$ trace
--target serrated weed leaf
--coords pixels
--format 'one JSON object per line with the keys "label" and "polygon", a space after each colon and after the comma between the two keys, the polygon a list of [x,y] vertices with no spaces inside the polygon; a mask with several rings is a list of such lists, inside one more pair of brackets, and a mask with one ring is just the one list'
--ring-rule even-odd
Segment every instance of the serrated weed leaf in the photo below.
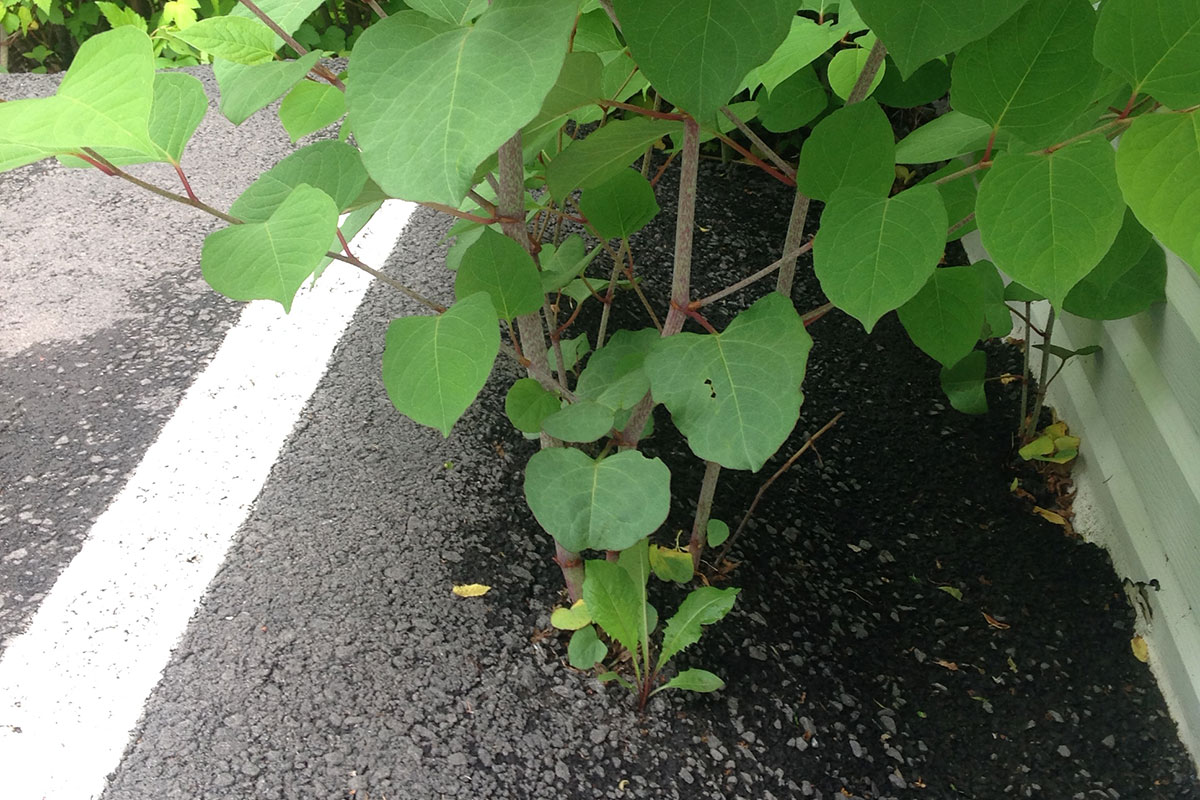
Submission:
{"label": "serrated weed leaf", "polygon": [[1027,0],[991,0],[985,3],[964,2],[960,0],[855,0],[854,6],[863,19],[885,44],[906,78],[931,59],[951,52],[970,42],[985,36],[1012,16]]}
{"label": "serrated weed leaf", "polygon": [[201,266],[204,279],[219,293],[236,300],[272,299],[289,311],[296,292],[317,266],[336,233],[338,213],[335,203],[321,190],[301,183],[291,191],[264,222],[233,225],[214,232],[206,238],[201,255]]}
{"label": "serrated weed leaf", "polygon": [[880,197],[886,196],[894,180],[895,145],[892,129],[885,114],[875,101],[868,100],[837,110],[818,123],[803,147],[797,167],[796,181],[799,189],[812,198],[828,201],[837,190],[844,187],[853,187]]}
{"label": "serrated weed leaf", "polygon": [[383,360],[383,380],[391,401],[401,413],[417,422],[437,429],[448,437],[454,424],[474,400],[488,378],[499,349],[499,333],[496,313],[487,294],[482,292],[458,300],[448,311],[436,316],[415,316],[393,320],[388,330]]}
{"label": "serrated weed leaf", "polygon": [[772,292],[738,315],[723,332],[715,334],[680,333],[657,341],[645,362],[655,400],[667,406],[677,427],[687,438],[690,449],[701,459],[715,461],[728,468],[757,471],[785,440],[795,426],[803,400],[802,383],[812,342],[790,300]]}
{"label": "serrated weed leaf", "polygon": [[578,3],[561,0],[495,0],[471,27],[462,27],[415,12],[399,12],[371,26],[356,42],[353,53],[354,75],[346,93],[350,119],[370,176],[393,197],[457,205],[472,184],[476,167],[519,129],[534,119],[561,72]]}
{"label": "serrated weed leaf", "polygon": [[729,101],[748,72],[768,60],[785,39],[795,16],[796,3],[785,0],[615,0],[616,13],[634,58],[651,83],[667,101],[685,110],[706,125],[715,123],[720,107]]}
{"label": "serrated weed leaf", "polygon": [[943,199],[933,186],[919,186],[889,198],[880,198],[858,188],[842,188],[834,195],[823,213],[821,231],[814,243],[815,272],[825,293],[834,304],[860,321],[869,333],[882,315],[912,299],[928,281],[943,254],[948,223]]}
{"label": "serrated weed leaf", "polygon": [[604,550],[624,550],[655,531],[666,519],[670,504],[670,472],[662,460],[645,458],[639,451],[627,450],[596,460],[575,448],[551,448],[540,451],[531,458],[525,470],[524,493],[538,523],[567,550],[577,552],[589,549]]}
{"label": "serrated weed leaf", "polygon": [[1122,224],[1125,206],[1117,182],[1114,153],[1107,141],[1098,137],[1080,141],[1047,154],[1000,154],[980,185],[976,211],[982,241],[998,267],[1021,284],[1046,296],[1059,309],[1069,290],[1094,268],[1110,247]]}
{"label": "serrated weed leaf", "polygon": [[665,624],[662,645],[657,664],[657,669],[661,669],[672,657],[700,639],[702,632],[702,626],[714,623],[723,618],[731,609],[740,590],[736,588],[718,589],[709,585],[692,591],[683,602],[676,613]]}
{"label": "serrated weed leaf", "polygon": [[651,694],[670,689],[680,689],[704,693],[717,691],[725,687],[725,682],[718,676],[707,670],[693,668],[681,671]]}
{"label": "serrated weed leaf", "polygon": [[583,587],[583,598],[594,621],[610,636],[623,646],[632,655],[636,669],[639,660],[638,656],[642,641],[640,618],[645,614],[644,589],[637,586],[626,570],[614,563],[600,560],[590,560],[585,563],[585,577]]}
{"label": "serrated weed leaf", "polygon": [[1095,32],[1094,55],[1099,62],[1113,69],[1132,85],[1134,93],[1150,95],[1170,108],[1180,109],[1200,103],[1200,3],[1196,0],[1106,0],[1101,9]]}

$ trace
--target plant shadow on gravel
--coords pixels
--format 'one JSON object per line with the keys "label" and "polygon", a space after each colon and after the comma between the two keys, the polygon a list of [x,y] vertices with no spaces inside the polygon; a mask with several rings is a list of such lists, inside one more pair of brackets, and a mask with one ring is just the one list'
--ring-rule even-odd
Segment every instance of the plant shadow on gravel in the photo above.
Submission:
{"label": "plant shadow on gravel", "polygon": [[[547,619],[560,579],[521,495],[521,465],[535,449],[504,420],[502,393],[494,382],[479,398],[497,454],[512,465],[495,507],[507,510],[484,527],[464,532],[465,559],[452,570],[465,581],[490,581],[489,624],[499,631],[538,631],[514,644],[540,664],[535,684],[514,688],[528,706],[560,703],[580,690],[607,698],[572,709],[599,736],[560,743],[571,769],[607,776],[587,797],[627,796],[682,797],[907,797],[1200,798],[1192,766],[1148,669],[1129,654],[1133,615],[1106,553],[1038,517],[1009,487],[1032,473],[1012,456],[1019,387],[988,382],[989,415],[971,417],[947,408],[935,364],[913,346],[892,314],[867,336],[857,322],[835,311],[809,328],[814,338],[800,423],[790,440],[759,474],[725,470],[712,514],[735,527],[762,481],[839,410],[846,416],[772,486],[730,557],[738,564],[723,584],[743,589],[732,613],[679,658],[679,668],[702,666],[725,678],[728,686],[716,695],[657,696],[640,719],[623,689],[602,686],[565,666],[566,635],[552,630]],[[693,296],[701,296],[758,267],[766,242],[780,242],[790,201],[785,190],[754,174],[726,183],[723,166],[702,168]],[[689,527],[702,468],[659,408],[655,434],[642,449],[667,461],[673,475],[671,516],[657,538],[664,545]],[[672,235],[673,171],[668,171],[656,193],[666,212],[641,234],[633,250],[643,265],[668,264]],[[801,313],[824,302],[809,263],[801,262],[794,297]],[[989,376],[1021,372],[1017,348],[993,343],[987,347]],[[629,295],[613,306],[620,327],[639,327],[637,302]],[[686,591],[652,580],[655,606],[672,609]],[[705,309],[720,329],[745,297]],[[637,765],[635,784],[613,792],[620,779],[607,764]],[[649,279],[645,288],[656,308],[664,306],[668,279]],[[569,335],[589,329],[589,308]]]}

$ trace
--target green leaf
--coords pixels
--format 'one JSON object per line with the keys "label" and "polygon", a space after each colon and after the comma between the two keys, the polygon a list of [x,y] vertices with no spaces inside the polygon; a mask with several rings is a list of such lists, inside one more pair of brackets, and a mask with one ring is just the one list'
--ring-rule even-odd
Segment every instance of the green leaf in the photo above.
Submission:
{"label": "green leaf", "polygon": [[813,62],[841,39],[845,31],[834,24],[818,25],[814,20],[797,16],[792,18],[787,36],[766,62],[748,74],[743,84],[747,89],[761,83],[768,92],[772,92],[790,77]]}
{"label": "green leaf", "polygon": [[419,423],[437,428],[448,438],[454,424],[473,401],[487,380],[499,349],[499,336],[496,313],[487,294],[481,292],[458,300],[449,310],[438,316],[414,316],[393,320],[388,329],[383,360],[383,380],[391,401],[401,413]]}
{"label": "green leaf", "polygon": [[869,333],[882,315],[904,304],[919,292],[936,268],[943,253],[948,224],[944,204],[939,193],[931,186],[919,186],[889,198],[880,198],[858,188],[839,189],[822,214],[822,229],[814,243],[814,268],[823,290],[834,304],[859,320]]}
{"label": "green leaf", "polygon": [[1046,295],[1031,290],[1016,281],[1012,281],[1004,288],[1004,299],[1008,301],[1017,302],[1035,302],[1046,299]]}
{"label": "green leaf", "polygon": [[575,631],[568,644],[568,661],[573,668],[583,670],[588,670],[604,660],[608,652],[607,646],[600,641],[592,625],[588,625]]}
{"label": "green leaf", "polygon": [[579,15],[573,46],[574,52],[608,53],[621,50],[623,46],[617,37],[616,32],[606,12],[598,8]]}
{"label": "green leaf", "polygon": [[681,123],[667,120],[639,117],[634,119],[610,122],[581,141],[574,142],[549,163],[546,169],[547,182],[552,196],[559,203],[576,187],[585,191],[601,185],[620,174],[652,144],[668,135],[683,136]]}
{"label": "green leaf", "polygon": [[659,210],[654,191],[648,180],[638,172],[631,169],[624,169],[610,180],[583,193],[579,202],[579,209],[602,239],[626,238],[637,232],[655,217]]}
{"label": "green leaf", "polygon": [[208,101],[201,82],[194,77],[180,72],[163,72],[155,74],[154,85],[154,97],[149,124],[151,139],[163,150],[173,163],[178,164],[186,146],[208,110]]}
{"label": "green leaf", "polygon": [[567,55],[555,84],[546,97],[536,117],[523,128],[523,138],[538,137],[545,130],[556,130],[567,120],[569,113],[579,108],[593,104],[602,96],[602,85],[603,62],[596,54],[588,52],[572,52]]}
{"label": "green leaf", "polygon": [[694,568],[691,554],[687,551],[655,545],[651,545],[649,549],[649,561],[655,575],[662,581],[685,584],[690,582],[694,575]]}
{"label": "green leaf", "polygon": [[217,16],[201,20],[183,30],[174,31],[173,35],[196,48],[216,57],[247,65],[261,64],[273,60],[277,38],[270,28],[258,19],[229,16]]}
{"label": "green leaf", "polygon": [[544,389],[538,381],[532,378],[521,378],[514,382],[506,395],[505,406],[506,415],[517,429],[525,433],[535,434],[540,432],[543,420],[560,409],[561,403],[557,395]]}
{"label": "green leaf", "polygon": [[946,593],[958,601],[962,601],[962,592],[955,587],[948,585],[939,585],[937,588]]}
{"label": "green leaf", "polygon": [[[978,192],[977,182],[980,176],[973,174],[968,174],[936,186],[946,206],[948,220],[951,226],[975,212]],[[967,165],[964,161],[956,159],[951,161],[945,166],[921,180],[918,185],[933,184],[938,180],[963,170]],[[947,241],[954,241],[977,229],[977,222],[973,219],[947,235]]]}
{"label": "green leaf", "polygon": [[[644,589],[637,587],[629,574],[616,563],[598,560],[588,560],[585,565],[585,578],[583,586],[583,598],[595,622],[610,636],[630,652],[635,662],[642,641],[640,621],[644,615]],[[543,450],[539,455],[555,450]]]}
{"label": "green leaf", "polygon": [[613,427],[614,419],[614,411],[590,400],[582,400],[564,407],[543,419],[542,428],[548,435],[566,442],[585,443],[594,441],[608,434]]}
{"label": "green leaf", "polygon": [[637,691],[637,688],[629,681],[614,671],[608,671],[597,676],[597,680],[602,683],[611,681],[615,681],[622,687],[631,691]]}
{"label": "green leaf", "polygon": [[1166,255],[1149,232],[1138,223],[1132,211],[1126,210],[1122,227],[1109,251],[1095,268],[1071,289],[1063,304],[1064,310],[1085,318],[1104,320],[1118,319],[1138,314],[1156,303],[1166,302],[1165,287],[1167,274]]}
{"label": "green leaf", "polygon": [[294,61],[278,61],[253,65],[243,65],[225,61],[214,62],[213,70],[221,89],[219,107],[221,114],[238,126],[252,115],[283,95],[307,75],[320,58],[320,51],[314,51]]}
{"label": "green leaf", "polygon": [[1013,326],[1012,314],[1004,299],[1005,287],[1003,278],[993,264],[987,260],[980,260],[970,266],[975,272],[983,294],[985,322],[982,338],[1002,338],[1008,336]]}
{"label": "green leaf", "polygon": [[[848,98],[865,66],[868,60],[869,54],[868,50],[859,47],[839,51],[828,65],[827,74],[831,89],[844,100]],[[881,65],[869,87],[867,92],[868,96],[877,88],[883,79],[886,67]]]}
{"label": "green leaf", "polygon": [[328,194],[302,183],[293,189],[265,221],[234,225],[215,231],[207,237],[202,248],[201,265],[204,278],[219,293],[236,300],[274,299],[289,311],[296,292],[316,267],[336,233],[338,210]]}
{"label": "green leaf", "polygon": [[943,367],[940,374],[942,388],[954,409],[967,414],[987,414],[987,404],[984,386],[986,371],[986,355],[981,351],[975,350],[953,367]]}
{"label": "green leaf", "polygon": [[736,588],[718,589],[709,585],[692,591],[683,602],[674,616],[668,620],[664,629],[662,645],[658,661],[659,670],[675,655],[700,639],[702,626],[715,623],[724,617],[731,609],[740,590]]}
{"label": "green leaf", "polygon": [[282,102],[279,113],[280,120],[293,143],[304,136],[336,123],[345,113],[345,101],[343,92],[332,85],[305,80],[296,85],[287,95]]}
{"label": "green leaf", "polygon": [[347,90],[347,105],[368,173],[390,195],[416,201],[430,201],[456,205],[471,186],[476,167],[537,114],[561,72],[577,4],[560,0],[495,0],[471,27],[459,27],[412,12],[400,12],[372,25],[357,41],[353,50],[354,73]]}
{"label": "green leaf", "polygon": [[1142,224],[1194,269],[1200,270],[1200,227],[1195,223],[1200,217],[1200,114],[1193,112],[1186,114],[1155,114],[1139,116],[1121,138],[1117,155],[1117,176],[1125,199]]}
{"label": "green leaf", "polygon": [[899,318],[915,344],[922,350],[944,366],[951,366],[959,362],[971,352],[979,338],[984,320],[984,301],[983,290],[975,270],[971,267],[937,268],[916,296],[898,309]]}
{"label": "green leaf", "polygon": [[[951,101],[956,109],[1007,132],[1035,147],[1053,144],[1090,105],[1101,71],[1092,55],[1091,46],[1096,14],[1087,0],[1040,0],[1030,3],[983,40],[968,45],[959,52],[952,69]],[[978,14],[976,6],[963,4],[963,10]]]}
{"label": "green leaf", "polygon": [[1158,0],[1148,3],[1137,0],[1107,0],[1102,6],[1095,33],[1094,48],[1095,59],[1118,73],[1132,85],[1134,93],[1150,95],[1168,107],[1179,109],[1200,103],[1200,3],[1195,0]]}
{"label": "green leaf", "polygon": [[655,329],[644,329],[636,331],[618,330],[606,344],[592,355],[577,381],[576,392],[578,397],[591,400],[614,410],[633,408],[650,389],[649,379],[644,370],[644,362],[647,354],[660,337]]}
{"label": "green leaf", "polygon": [[692,3],[673,0],[615,0],[615,8],[632,55],[648,79],[667,101],[687,111],[705,125],[714,123],[721,107],[736,93],[743,78],[750,70],[767,61],[786,38],[796,10],[796,4],[790,0],[698,0]]}
{"label": "green leaf", "polygon": [[707,526],[707,544],[711,547],[717,547],[724,543],[728,538],[730,534],[730,530],[728,524],[718,519],[709,519]]}
{"label": "green leaf", "polygon": [[707,670],[692,668],[683,670],[660,687],[654,692],[671,689],[680,689],[705,693],[716,691],[724,688],[725,684],[723,680]]}
{"label": "green leaf", "polygon": [[580,599],[569,608],[560,607],[553,610],[550,622],[555,629],[576,631],[591,624],[593,619],[587,609],[586,602]]}
{"label": "green leaf", "polygon": [[585,253],[585,243],[579,235],[571,234],[557,247],[551,244],[543,244],[540,256],[542,288],[544,293],[551,293],[561,289],[572,280],[581,274],[600,252],[602,248],[598,245],[589,253]]}
{"label": "green leaf", "polygon": [[540,278],[537,268],[528,252],[519,244],[508,237],[489,228],[485,228],[479,238],[463,253],[455,282],[456,297],[463,297],[482,291],[488,293],[499,316],[510,321],[521,315],[538,311],[543,303]]}
{"label": "green leaf", "polygon": [[876,196],[886,196],[894,180],[894,136],[886,116],[874,100],[867,100],[835,111],[819,123],[803,146],[797,168],[796,182],[799,189],[812,198],[828,201],[840,187],[854,187]]}
{"label": "green leaf", "polygon": [[1000,154],[981,184],[976,210],[982,241],[998,267],[1014,279],[1049,298],[1056,308],[1061,308],[1067,292],[1099,262],[1112,243],[1121,227],[1124,207],[1114,168],[1114,153],[1107,141],[1099,137],[1080,141],[1047,154]]}
{"label": "green leaf", "polygon": [[146,34],[131,26],[123,26],[88,39],[80,48],[54,96],[11,101],[0,104],[0,170],[8,170],[55,155],[76,152],[84,147],[128,149],[146,154],[157,154],[159,150],[149,134],[149,123],[154,95],[155,76],[151,43]]}
{"label": "green leaf", "polygon": [[113,30],[126,26],[130,26],[144,33],[148,30],[147,21],[131,8],[123,8],[116,3],[105,0],[97,0],[96,4]]}
{"label": "green leaf", "polygon": [[298,185],[306,184],[321,190],[333,200],[339,211],[347,209],[361,193],[367,179],[356,149],[344,143],[330,140],[313,143],[292,153],[262,175],[242,193],[230,209],[230,214],[248,222],[264,222]]}
{"label": "green leaf", "polygon": [[485,11],[488,7],[488,0],[407,0],[407,5],[414,10],[420,11],[432,17],[457,25],[464,25]]}
{"label": "green leaf", "polygon": [[908,78],[902,76],[892,57],[888,56],[885,60],[885,67],[882,80],[873,94],[881,104],[896,108],[913,108],[930,103],[944,96],[950,87],[950,68],[946,61],[938,57],[923,64]]}
{"label": "green leaf", "polygon": [[964,2],[960,0],[855,0],[854,6],[871,29],[885,44],[906,78],[911,75],[926,61],[953,51],[990,33],[1013,15],[1028,0],[991,0],[985,3]]}
{"label": "green leaf", "polygon": [[[524,488],[528,503],[539,523],[565,548],[573,552],[589,549],[606,550],[624,550],[656,530],[666,519],[670,502],[670,472],[661,460],[647,458],[635,450],[622,451],[597,461],[575,448],[552,448],[540,451],[531,458],[526,468]],[[589,606],[595,616],[595,608],[589,600]]]}
{"label": "green leaf", "polygon": [[792,131],[810,122],[827,107],[829,100],[828,94],[812,67],[805,67],[790,76],[772,90],[759,92],[759,120],[767,130],[779,133]]}
{"label": "green leaf", "polygon": [[[255,5],[288,33],[294,33],[316,8],[322,4],[323,0],[256,0]],[[246,6],[234,1],[225,13],[229,16],[257,20],[257,16]],[[282,39],[275,35],[274,45],[277,50],[283,44]]]}
{"label": "green leaf", "polygon": [[985,148],[992,129],[989,124],[958,111],[950,111],[911,132],[896,145],[895,156],[896,163],[919,164],[940,161]]}
{"label": "green leaf", "polygon": [[655,400],[667,406],[678,429],[687,437],[690,449],[701,459],[715,461],[728,468],[757,471],[785,440],[795,426],[803,399],[801,387],[812,342],[790,300],[772,292],[738,315],[723,332],[715,334],[682,333],[656,341],[645,362]]}

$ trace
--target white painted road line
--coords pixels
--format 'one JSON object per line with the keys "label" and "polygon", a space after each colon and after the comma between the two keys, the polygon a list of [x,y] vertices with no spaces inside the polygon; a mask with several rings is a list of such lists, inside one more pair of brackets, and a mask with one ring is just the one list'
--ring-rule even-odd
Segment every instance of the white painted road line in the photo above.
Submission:
{"label": "white painted road line", "polygon": [[[125,486],[90,531],[88,539],[41,604],[27,631],[9,645],[0,664],[0,795],[6,800],[92,800],[104,791],[107,775],[117,767],[148,697],[247,514],[370,284],[369,275],[347,267],[329,270],[315,288],[298,296],[289,317],[271,300],[249,304],[205,371],[198,377]],[[369,264],[381,265],[390,253],[415,206],[390,200],[354,240],[354,253]]]}

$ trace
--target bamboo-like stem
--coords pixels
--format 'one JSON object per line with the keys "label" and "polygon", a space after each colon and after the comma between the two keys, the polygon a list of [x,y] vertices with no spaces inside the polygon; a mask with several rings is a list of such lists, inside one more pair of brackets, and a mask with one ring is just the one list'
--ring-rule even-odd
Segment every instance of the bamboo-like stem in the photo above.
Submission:
{"label": "bamboo-like stem", "polygon": [[797,251],[803,238],[810,202],[810,198],[797,187],[783,247],[785,255],[780,261],[776,285],[776,291],[786,297],[791,297],[797,260],[799,252],[794,257],[787,254]]}
{"label": "bamboo-like stem", "polygon": [[794,464],[802,454],[811,448],[820,437],[835,425],[846,412],[838,412],[834,417],[808,439],[758,490],[749,508],[736,529],[719,552],[714,562],[720,564],[724,559],[741,534],[768,488]]}
{"label": "bamboo-like stem", "polygon": [[794,168],[771,148],[743,121],[727,106],[722,106],[720,111],[757,147],[788,177],[794,179],[796,173]]}
{"label": "bamboo-like stem", "polygon": [[736,151],[752,164],[786,185],[791,186],[795,185],[794,177],[783,173],[768,164],[741,145],[724,134],[718,132],[716,135],[719,141]]}
{"label": "bamboo-like stem", "polygon": [[615,295],[615,286],[623,265],[623,256],[628,246],[628,240],[623,238],[621,246],[614,258],[613,268],[611,272],[609,285],[603,303],[603,307],[600,320],[595,349],[599,350],[603,345],[607,332],[612,302]]}
{"label": "bamboo-like stem", "polygon": [[378,4],[377,0],[365,0],[366,4],[382,19],[386,19],[388,15]]}
{"label": "bamboo-like stem", "polygon": [[1048,314],[1043,341],[1043,350],[1041,362],[1038,390],[1035,397],[1034,407],[1029,420],[1025,437],[1030,438],[1036,433],[1038,424],[1048,387],[1049,363],[1051,354],[1050,349],[1051,339],[1055,321],[1055,310],[1052,305]]}
{"label": "bamboo-like stem", "polygon": [[1031,378],[1032,320],[1031,312],[1032,302],[1025,301],[1025,314],[1023,318],[1025,325],[1022,383],[1022,387],[1019,411],[1020,415],[1018,430],[1018,436],[1024,439],[1026,434],[1028,407],[1028,395]]}
{"label": "bamboo-like stem", "polygon": [[618,32],[622,31],[620,23],[616,15],[613,5],[612,0],[599,0],[599,3],[602,9],[603,9]]}
{"label": "bamboo-like stem", "polygon": [[705,470],[697,503],[689,545],[689,551],[692,557],[694,571],[698,569],[703,552],[707,542],[707,528],[711,513],[712,505],[722,465],[714,461],[706,461]]}
{"label": "bamboo-like stem", "polygon": [[886,54],[886,48],[882,41],[877,39],[870,50],[862,71],[858,77],[846,101],[847,106],[861,101],[865,99],[875,78],[884,62]]}

